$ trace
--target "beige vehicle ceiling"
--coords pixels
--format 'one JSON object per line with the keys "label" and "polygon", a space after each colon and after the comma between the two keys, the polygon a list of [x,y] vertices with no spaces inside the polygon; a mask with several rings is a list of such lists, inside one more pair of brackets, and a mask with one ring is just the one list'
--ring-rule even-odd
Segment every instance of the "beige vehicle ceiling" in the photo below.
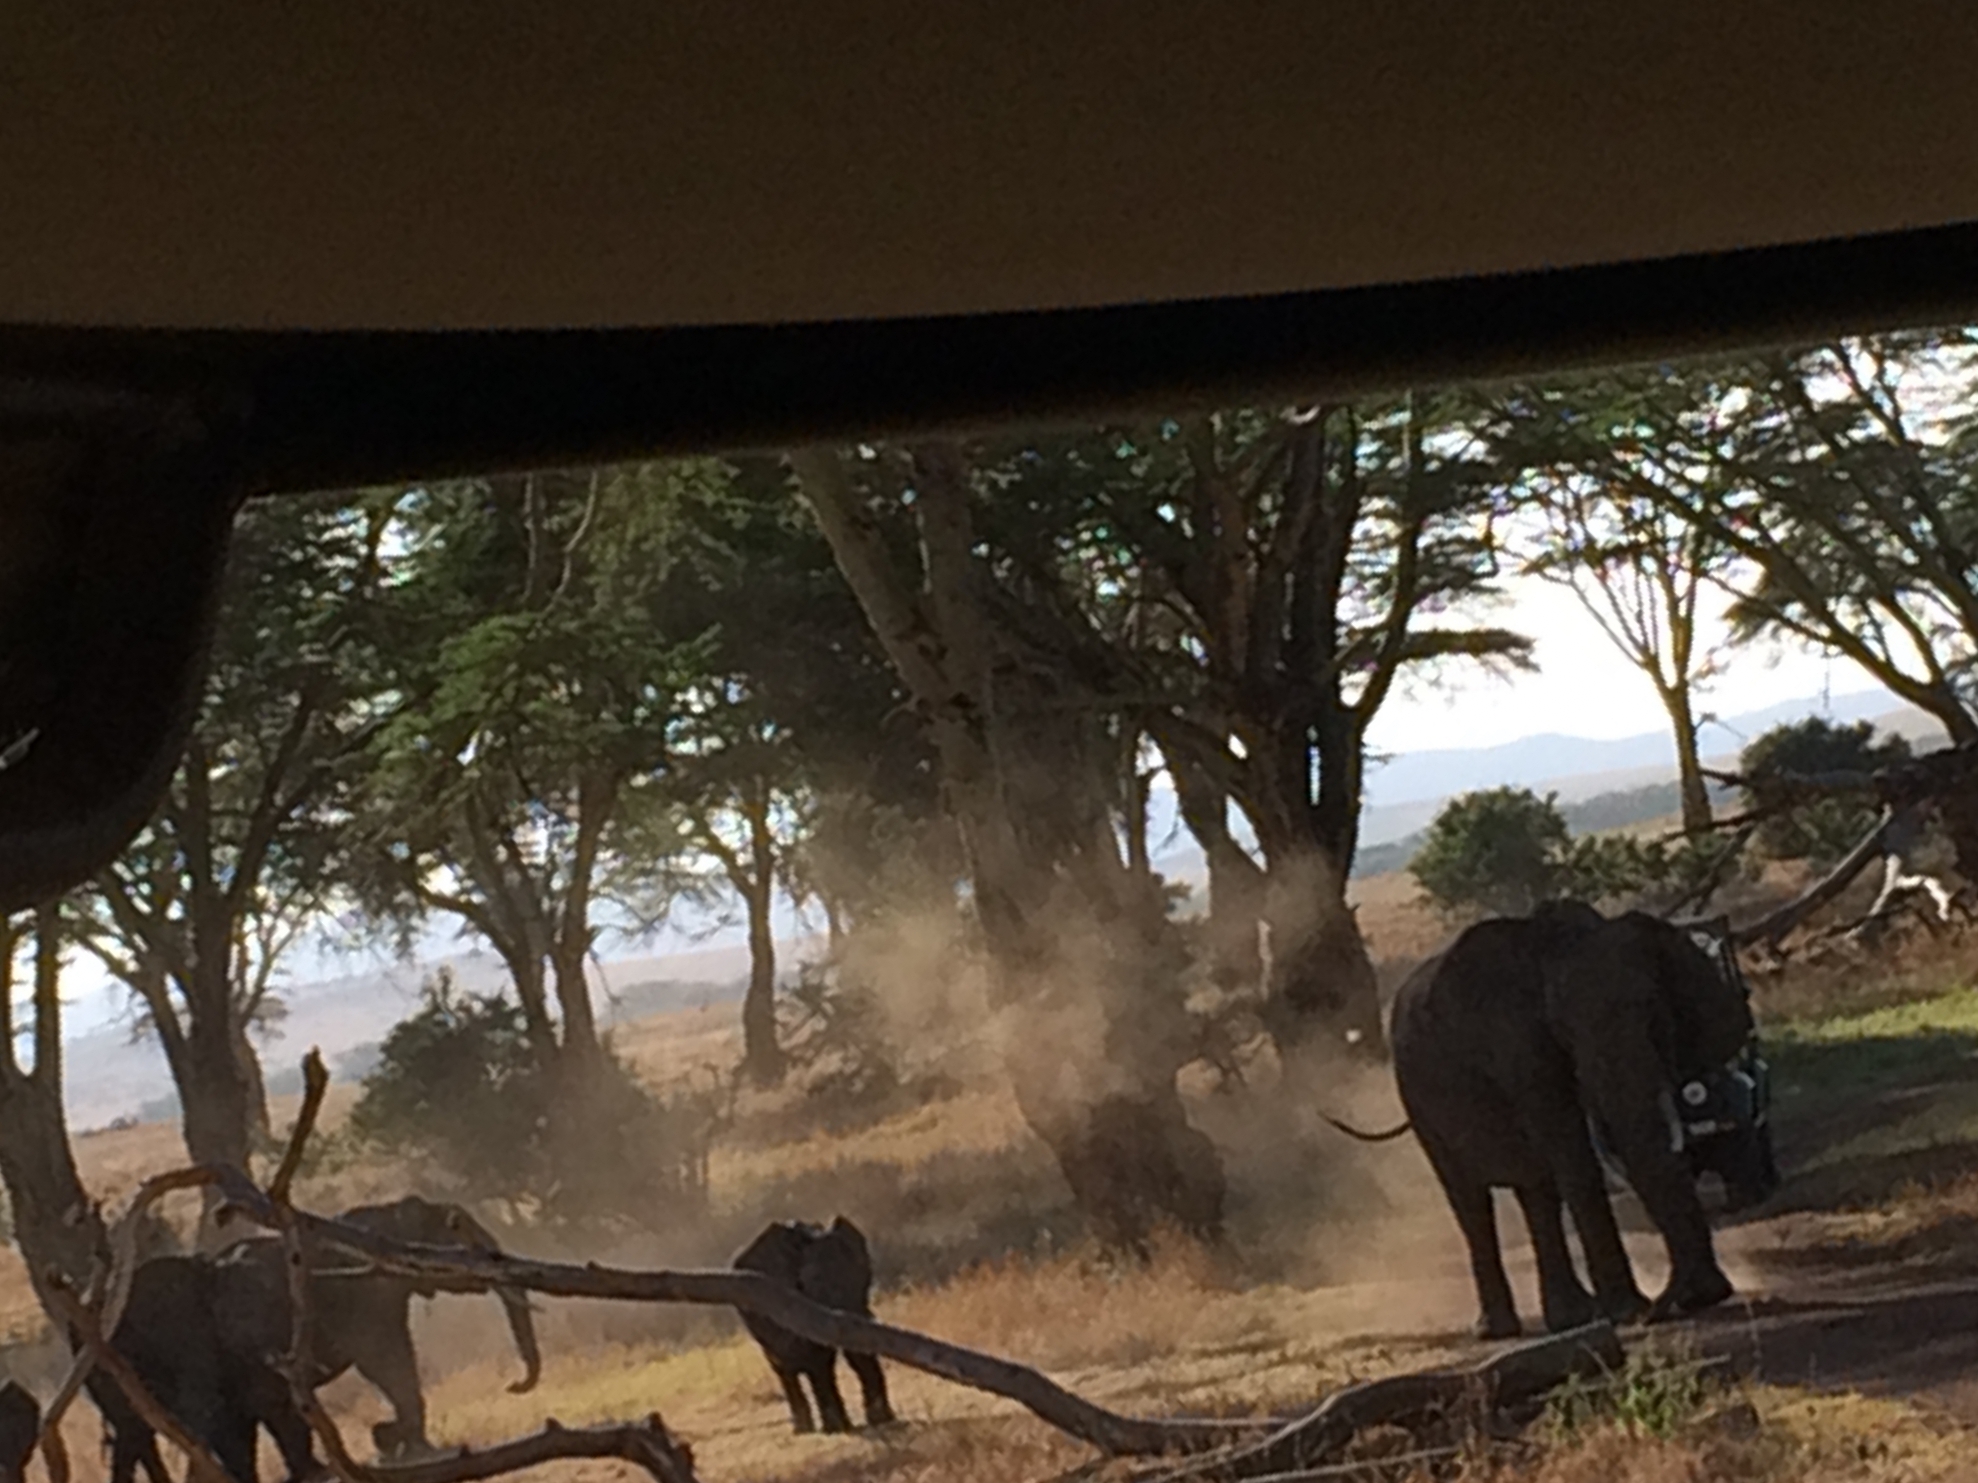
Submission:
{"label": "beige vehicle ceiling", "polygon": [[379,0],[312,6],[201,0],[165,7],[68,0],[10,0],[0,18],[0,324],[397,329],[734,324],[1050,308],[1315,290],[1562,267],[1928,228],[1978,217],[1978,34],[1965,4],[1809,5],[1803,0],[1632,0],[1628,4],[1307,0],[930,6],[903,0],[569,0],[426,6]]}
{"label": "beige vehicle ceiling", "polygon": [[152,813],[191,720],[233,511],[253,496],[427,477],[1263,397],[1308,398],[1978,317],[1978,28],[1960,0],[1888,8],[1788,0],[1523,0],[914,4],[904,0],[484,0],[445,8],[391,0],[277,6],[250,0],[11,0],[0,8],[0,670],[0,911],[49,900],[110,860]]}

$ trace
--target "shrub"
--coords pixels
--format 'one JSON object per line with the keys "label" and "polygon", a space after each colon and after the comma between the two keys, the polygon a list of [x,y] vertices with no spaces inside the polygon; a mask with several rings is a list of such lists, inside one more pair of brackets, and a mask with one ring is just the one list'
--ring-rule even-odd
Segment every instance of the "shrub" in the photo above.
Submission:
{"label": "shrub", "polygon": [[1449,912],[1479,909],[1500,914],[1521,914],[1557,894],[1564,884],[1564,861],[1572,843],[1554,794],[1541,798],[1527,789],[1502,787],[1463,795],[1446,803],[1430,827],[1426,843],[1410,864],[1410,870],[1431,900]]}
{"label": "shrub", "polygon": [[424,1158],[454,1180],[468,1197],[515,1196],[539,1185],[542,1172],[530,1166],[538,1155],[549,1112],[549,1087],[528,1039],[521,1006],[500,998],[459,992],[449,971],[442,969],[423,986],[421,1008],[391,1029],[379,1047],[378,1065],[362,1080],[362,1092],[351,1114],[350,1127],[356,1138],[383,1149]]}
{"label": "shrub", "polygon": [[569,1087],[528,1036],[522,1009],[504,997],[462,993],[444,968],[424,985],[422,1006],[385,1035],[350,1118],[349,1135],[356,1143],[420,1160],[454,1198],[532,1204],[552,1220],[581,1221],[630,1217],[646,1224],[667,1224],[705,1209],[708,1148],[722,1118],[718,1100],[699,1087],[657,1096],[606,1048],[602,1072],[587,1067],[579,1085]]}
{"label": "shrub", "polygon": [[802,962],[781,1006],[785,1023],[780,1035],[792,1066],[805,1074],[812,1094],[855,1105],[885,1099],[898,1089],[902,1077],[878,997],[867,984],[834,962]]}
{"label": "shrub", "polygon": [[[1872,724],[1865,721],[1843,726],[1815,717],[1773,728],[1750,743],[1741,754],[1740,770],[1747,782],[1743,801],[1750,810],[1784,806],[1789,798],[1778,784],[1784,777],[1836,771],[1873,771],[1903,762],[1912,755],[1905,739],[1899,736],[1877,737]],[[1760,826],[1755,837],[1760,850],[1776,859],[1808,861],[1820,868],[1838,862],[1874,825],[1879,813],[1873,798],[1838,796],[1799,801]]]}
{"label": "shrub", "polygon": [[1569,897],[1595,903],[1669,905],[1697,894],[1708,882],[1729,872],[1731,841],[1709,836],[1673,842],[1614,833],[1573,837],[1552,795],[1542,799],[1525,789],[1501,788],[1462,796],[1443,807],[1410,868],[1432,901],[1447,911],[1520,915],[1544,900]]}

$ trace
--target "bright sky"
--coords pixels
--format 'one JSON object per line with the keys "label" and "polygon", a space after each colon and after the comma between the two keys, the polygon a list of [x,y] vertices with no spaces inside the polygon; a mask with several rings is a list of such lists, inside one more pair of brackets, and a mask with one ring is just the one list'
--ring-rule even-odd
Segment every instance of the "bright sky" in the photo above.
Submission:
{"label": "bright sky", "polygon": [[[1535,637],[1538,671],[1497,678],[1474,669],[1451,676],[1455,683],[1396,691],[1377,717],[1369,739],[1375,749],[1396,754],[1436,749],[1487,747],[1546,732],[1609,740],[1661,729],[1668,723],[1648,679],[1623,658],[1568,589],[1533,578],[1511,578],[1504,583],[1506,601],[1486,621]],[[1737,651],[1698,701],[1698,712],[1734,715],[1831,689],[1839,695],[1870,687],[1875,682],[1850,663],[1769,643]],[[1724,597],[1705,593],[1708,642],[1724,638]]]}

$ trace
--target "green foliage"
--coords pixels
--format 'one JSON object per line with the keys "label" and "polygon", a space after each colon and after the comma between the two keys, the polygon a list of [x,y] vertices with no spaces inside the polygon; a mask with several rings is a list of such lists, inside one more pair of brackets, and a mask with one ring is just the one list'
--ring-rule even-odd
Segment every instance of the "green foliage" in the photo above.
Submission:
{"label": "green foliage", "polygon": [[[503,998],[462,993],[445,969],[425,984],[422,1007],[387,1033],[347,1125],[350,1144],[414,1158],[454,1196],[468,1200],[494,1198],[536,1206],[548,1219],[575,1221],[628,1218],[656,1227],[705,1208],[708,1147],[721,1121],[721,1105],[703,1089],[678,1090],[670,1097],[656,1096],[608,1052],[579,1089],[571,1087],[535,1053],[521,1007]],[[559,1116],[571,1097],[582,1098],[583,1117]]]}
{"label": "green foliage", "polygon": [[1592,902],[1675,901],[1692,898],[1733,871],[1736,841],[1723,837],[1697,836],[1671,840],[1620,834],[1595,834],[1574,839],[1562,863],[1560,894]]}
{"label": "green foliage", "polygon": [[1670,1438],[1699,1415],[1710,1393],[1702,1367],[1695,1360],[1653,1349],[1641,1348],[1631,1351],[1621,1371],[1593,1383],[1573,1377],[1553,1392],[1547,1403],[1546,1428],[1557,1440],[1567,1440],[1597,1425],[1614,1425],[1633,1437]]}
{"label": "green foliage", "polygon": [[1614,833],[1572,836],[1565,813],[1550,794],[1542,799],[1525,788],[1500,788],[1461,796],[1446,805],[1428,831],[1424,845],[1409,867],[1431,900],[1447,911],[1521,915],[1543,900],[1568,897],[1600,904],[1688,898],[1730,870],[1732,841],[1706,836],[1671,841]]}
{"label": "green foliage", "polygon": [[881,1004],[870,986],[831,963],[802,962],[781,1006],[785,1023],[780,1039],[791,1064],[805,1073],[810,1094],[857,1104],[883,1099],[897,1090],[901,1082],[898,1053],[891,1041]]}
{"label": "green foliage", "polygon": [[1978,395],[1978,335],[1956,329],[1871,336],[1732,362],[1654,366],[1514,389],[1498,398],[1488,441],[1506,467],[1579,481],[1700,532],[1726,561],[1720,578],[1737,596],[1730,612],[1735,640],[1775,635],[1846,657],[1935,716],[1960,741],[1978,735],[1978,607],[1969,578],[1970,554],[1978,534]]}
{"label": "green foliage", "polygon": [[1426,843],[1408,867],[1428,896],[1441,908],[1454,912],[1477,909],[1504,915],[1523,914],[1558,892],[1563,884],[1563,861],[1572,844],[1554,794],[1541,798],[1527,789],[1502,787],[1465,794],[1447,803],[1431,825]]}
{"label": "green foliage", "polygon": [[519,1195],[540,1184],[543,1172],[535,1166],[549,1109],[549,1088],[530,1043],[521,1007],[497,997],[459,992],[449,971],[442,969],[424,985],[421,1008],[390,1030],[381,1045],[377,1067],[366,1077],[348,1124],[357,1139],[388,1151],[420,1157],[457,1182],[469,1198]]}
{"label": "green foliage", "polygon": [[1743,803],[1750,809],[1785,807],[1786,811],[1761,823],[1755,838],[1761,850],[1777,859],[1805,859],[1820,867],[1839,861],[1873,827],[1879,812],[1873,799],[1857,795],[1795,800],[1783,785],[1790,778],[1830,772],[1871,772],[1900,763],[1911,755],[1906,739],[1895,735],[1877,738],[1873,725],[1865,721],[1844,726],[1816,717],[1772,728],[1744,748],[1739,767],[1747,782]]}
{"label": "green foliage", "polygon": [[[392,703],[383,679],[383,655],[397,635],[380,617],[388,564],[382,542],[392,514],[389,499],[327,495],[251,502],[235,522],[201,708],[168,791],[154,817],[84,895],[80,941],[133,993],[140,1030],[159,1035],[184,1104],[206,1114],[192,1119],[199,1158],[236,1158],[257,1138],[262,1114],[246,1028],[273,1022],[283,1011],[274,987],[280,959],[335,896],[345,876],[351,795],[367,771],[365,749]],[[242,1063],[241,1085],[213,1073],[212,1042],[231,1038]]]}

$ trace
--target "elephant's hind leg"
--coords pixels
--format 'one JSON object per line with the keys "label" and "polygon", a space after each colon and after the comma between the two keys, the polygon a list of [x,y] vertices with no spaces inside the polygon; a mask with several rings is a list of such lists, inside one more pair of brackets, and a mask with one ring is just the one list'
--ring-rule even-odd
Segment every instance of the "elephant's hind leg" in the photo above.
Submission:
{"label": "elephant's hind leg", "polygon": [[840,1433],[852,1431],[852,1425],[836,1380],[836,1351],[825,1350],[821,1359],[815,1360],[806,1370],[816,1396],[819,1418],[822,1430],[827,1433]]}
{"label": "elephant's hind leg", "polygon": [[1556,1186],[1548,1182],[1520,1185],[1515,1192],[1531,1236],[1539,1276],[1543,1319],[1548,1330],[1558,1333],[1592,1322],[1599,1311],[1579,1280],[1565,1235],[1560,1197]]}
{"label": "elephant's hind leg", "polygon": [[801,1371],[776,1364],[773,1368],[785,1395],[786,1401],[791,1413],[794,1431],[800,1434],[808,1434],[817,1430],[808,1399],[803,1388]]}
{"label": "elephant's hind leg", "polygon": [[1504,1270],[1490,1186],[1466,1181],[1445,1181],[1445,1190],[1468,1247],[1481,1311],[1476,1331],[1480,1337],[1491,1339],[1516,1337],[1521,1331],[1513,1296]]}
{"label": "elephant's hind leg", "polygon": [[883,1370],[876,1356],[846,1352],[845,1359],[859,1380],[862,1393],[862,1401],[868,1426],[881,1426],[889,1424],[896,1419],[890,1404]]}
{"label": "elephant's hind leg", "polygon": [[381,1457],[431,1449],[427,1438],[425,1407],[417,1360],[408,1325],[382,1325],[367,1339],[363,1353],[355,1359],[355,1368],[385,1396],[394,1410],[393,1420],[373,1426],[373,1438]]}

